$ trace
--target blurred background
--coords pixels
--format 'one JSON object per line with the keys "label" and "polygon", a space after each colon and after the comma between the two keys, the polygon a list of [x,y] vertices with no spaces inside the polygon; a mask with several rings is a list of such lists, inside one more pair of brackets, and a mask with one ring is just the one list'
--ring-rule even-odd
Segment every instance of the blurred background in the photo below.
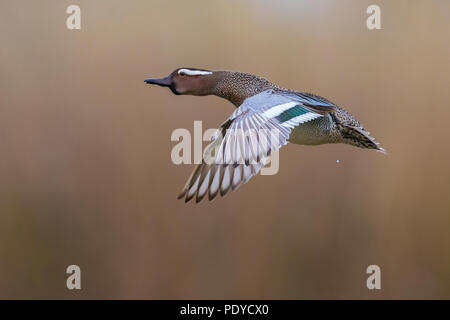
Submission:
{"label": "blurred background", "polygon": [[[239,1],[8,1],[0,2],[0,298],[249,299],[450,298],[450,156],[448,125],[450,114],[450,1],[369,0]],[[306,146],[288,145],[280,153],[280,170],[277,175],[256,177],[240,189],[214,201],[195,204],[175,200],[194,166],[172,164],[170,154],[175,143],[169,137],[175,128],[193,129],[193,120],[203,120],[203,130],[219,126],[235,109],[229,102],[213,97],[174,96],[168,89],[145,86],[143,78],[165,76],[178,66],[243,71],[266,77],[281,86],[322,95],[354,114],[387,150],[387,155],[343,145]],[[82,267],[81,291],[66,289],[66,268],[73,263]],[[381,6],[381,30],[366,29],[366,8],[373,3]],[[368,291],[366,268],[372,264],[381,266],[381,290]],[[81,30],[66,29],[67,7],[72,4],[81,6]]]}

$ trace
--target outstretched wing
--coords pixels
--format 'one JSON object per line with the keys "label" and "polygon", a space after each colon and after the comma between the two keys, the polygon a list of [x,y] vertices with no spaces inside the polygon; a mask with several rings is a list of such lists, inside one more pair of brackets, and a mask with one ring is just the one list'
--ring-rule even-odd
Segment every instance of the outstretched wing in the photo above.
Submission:
{"label": "outstretched wing", "polygon": [[293,128],[311,120],[324,116],[329,111],[330,106],[326,105],[318,106],[310,100],[293,93],[276,93],[270,89],[247,99],[243,103],[220,127],[216,133],[214,141],[207,147],[203,156],[202,163],[198,165],[189,178],[179,197],[184,198],[186,202],[196,197],[196,202],[201,201],[208,192],[209,200],[214,199],[219,192],[223,197],[231,189],[235,189],[241,184],[246,182],[260,170],[267,162],[271,153],[285,145]]}

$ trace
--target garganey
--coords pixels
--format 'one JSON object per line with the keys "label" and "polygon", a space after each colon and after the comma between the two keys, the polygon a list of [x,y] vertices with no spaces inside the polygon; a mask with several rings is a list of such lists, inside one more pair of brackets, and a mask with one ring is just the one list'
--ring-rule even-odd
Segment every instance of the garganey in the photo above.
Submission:
{"label": "garganey", "polygon": [[145,80],[146,83],[170,88],[175,95],[185,94],[198,96],[213,95],[226,99],[238,107],[218,129],[213,142],[206,148],[202,162],[196,167],[179,196],[187,202],[195,197],[197,203],[207,195],[210,201],[220,193],[222,197],[231,189],[233,190],[259,172],[268,161],[270,154],[289,142],[301,145],[317,145],[331,143],[343,143],[363,148],[385,152],[363,126],[348,112],[326,99],[316,95],[282,88],[261,77],[241,72],[223,71],[214,71],[192,68],[178,68],[165,78],[150,78]]}

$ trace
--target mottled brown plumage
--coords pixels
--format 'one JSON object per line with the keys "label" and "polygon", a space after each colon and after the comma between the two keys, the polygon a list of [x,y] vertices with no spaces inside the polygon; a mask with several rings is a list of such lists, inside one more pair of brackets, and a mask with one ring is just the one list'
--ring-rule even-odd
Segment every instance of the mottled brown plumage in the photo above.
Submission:
{"label": "mottled brown plumage", "polygon": [[269,89],[279,90],[281,88],[264,78],[252,75],[247,73],[224,71],[218,71],[213,73],[213,80],[217,83],[212,89],[211,94],[226,99],[238,107],[242,104],[245,99],[252,96]]}

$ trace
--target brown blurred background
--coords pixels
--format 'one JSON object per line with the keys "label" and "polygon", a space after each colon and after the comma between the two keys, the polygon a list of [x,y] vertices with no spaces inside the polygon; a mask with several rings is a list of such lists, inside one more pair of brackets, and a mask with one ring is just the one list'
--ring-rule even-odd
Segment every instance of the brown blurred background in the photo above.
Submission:
{"label": "brown blurred background", "polygon": [[[270,298],[274,299],[345,298],[450,298],[450,155],[448,125],[450,114],[450,1],[371,0],[319,1],[12,1],[0,2],[0,298],[204,298]],[[203,120],[203,129],[215,127],[228,117],[235,107],[216,97],[173,96],[168,89],[145,86],[143,78],[163,76],[181,66],[244,71],[263,76],[283,86],[322,95],[353,113],[388,151],[387,155],[339,144],[313,147],[289,145],[280,152],[280,172],[273,176],[259,176],[226,197],[196,205],[175,200],[193,167],[189,165],[175,166],[170,159],[172,131],[177,128],[193,129],[193,120]],[[66,289],[66,267],[72,263],[82,267],[82,290],[77,292]],[[382,267],[381,290],[376,292],[366,289],[366,268],[373,263]],[[81,31],[66,29],[66,7],[73,3],[81,6]],[[366,9],[371,3],[380,5],[382,30],[366,29]]]}

